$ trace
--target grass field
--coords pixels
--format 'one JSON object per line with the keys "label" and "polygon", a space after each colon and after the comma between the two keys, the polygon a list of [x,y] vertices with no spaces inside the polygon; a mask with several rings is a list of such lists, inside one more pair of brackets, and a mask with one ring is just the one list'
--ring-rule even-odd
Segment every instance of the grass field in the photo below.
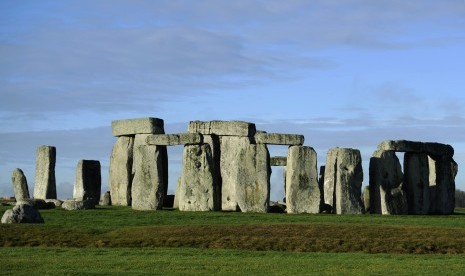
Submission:
{"label": "grass field", "polygon": [[[449,216],[395,216],[361,215],[346,216],[324,215],[259,214],[224,212],[135,211],[127,207],[99,207],[93,210],[66,211],[59,208],[51,210],[40,210],[46,224],[40,225],[0,225],[0,274],[129,274],[162,274],[166,275],[181,274],[306,274],[310,273],[329,274],[465,274],[465,209],[457,209],[456,214]],[[0,210],[2,214],[8,207],[2,206]]]}

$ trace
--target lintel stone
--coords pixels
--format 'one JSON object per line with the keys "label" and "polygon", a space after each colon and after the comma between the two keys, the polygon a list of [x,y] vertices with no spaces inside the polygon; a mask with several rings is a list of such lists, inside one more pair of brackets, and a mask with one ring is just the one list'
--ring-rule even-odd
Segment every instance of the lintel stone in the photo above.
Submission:
{"label": "lintel stone", "polygon": [[290,134],[268,133],[256,133],[255,136],[255,142],[258,143],[264,144],[283,145],[303,145],[304,141],[304,135]]}
{"label": "lintel stone", "polygon": [[189,133],[197,133],[209,135],[212,134],[223,136],[231,136],[252,137],[256,134],[256,129],[255,124],[247,122],[241,121],[216,121],[192,121],[189,123],[188,130]]}
{"label": "lintel stone", "polygon": [[378,146],[378,150],[387,151],[405,152],[418,153],[425,153],[430,155],[443,156],[448,156],[452,157],[454,154],[454,150],[452,146],[446,144],[427,142],[421,142],[402,140],[392,141],[394,140],[385,140]]}
{"label": "lintel stone", "polygon": [[114,137],[123,136],[129,136],[137,134],[164,134],[164,122],[162,119],[149,117],[148,118],[144,118],[121,120],[116,120],[112,121],[112,133]]}
{"label": "lintel stone", "polygon": [[203,144],[203,135],[196,133],[181,133],[179,134],[163,134],[149,135],[146,139],[146,143],[150,145],[155,145],[174,146],[178,145],[199,144]]}
{"label": "lintel stone", "polygon": [[270,158],[270,165],[273,166],[286,166],[287,164],[287,156],[275,156]]}

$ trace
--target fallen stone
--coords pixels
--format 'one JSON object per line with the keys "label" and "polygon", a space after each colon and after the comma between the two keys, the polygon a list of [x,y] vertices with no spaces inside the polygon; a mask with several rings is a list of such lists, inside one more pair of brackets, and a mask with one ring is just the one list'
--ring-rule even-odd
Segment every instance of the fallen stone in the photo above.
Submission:
{"label": "fallen stone", "polygon": [[37,149],[36,158],[36,170],[34,190],[34,198],[41,199],[57,199],[56,188],[55,172],[56,154],[56,148],[51,146],[41,146]]}
{"label": "fallen stone", "polygon": [[73,193],[73,198],[79,200],[90,199],[95,200],[95,205],[100,201],[101,193],[101,169],[100,162],[96,160],[79,160],[76,171],[76,175]]}
{"label": "fallen stone", "polygon": [[164,146],[143,145],[135,147],[134,154],[134,165],[137,168],[135,174],[132,185],[132,208],[136,210],[157,210],[162,209],[164,197],[166,196],[164,173],[165,168],[163,167],[166,156],[161,149]]}
{"label": "fallen stone", "polygon": [[408,213],[407,199],[404,190],[404,174],[403,176],[401,165],[394,151],[381,151],[377,150],[374,154],[372,158],[370,158],[369,173],[370,213],[388,215],[403,215]]}
{"label": "fallen stone", "polygon": [[257,144],[261,143],[263,144],[284,145],[303,145],[304,141],[304,135],[289,134],[267,133],[256,133],[254,137]]}
{"label": "fallen stone", "polygon": [[43,199],[23,199],[18,201],[17,200],[17,204],[27,204],[32,206],[36,209],[51,209],[55,208],[55,204],[53,202],[49,202],[49,199],[47,199],[47,201]]}
{"label": "fallen stone", "polygon": [[319,213],[320,209],[320,201],[321,201],[319,185],[318,184],[317,161],[317,155],[314,149],[310,147],[300,146],[289,146],[286,170],[286,197],[287,213]]}
{"label": "fallen stone", "polygon": [[198,144],[202,144],[203,142],[203,138],[201,134],[195,133],[181,133],[179,134],[165,134],[149,135],[146,139],[146,143],[150,145],[157,145],[174,146],[179,145]]}
{"label": "fallen stone", "polygon": [[109,179],[109,184],[112,201],[112,205],[131,206],[131,191],[133,175],[132,172],[133,158],[134,138],[122,136],[118,138],[113,147],[110,160]]}
{"label": "fallen stone", "polygon": [[177,194],[178,198],[178,206],[180,211],[215,211],[220,210],[220,199],[219,194],[217,194],[218,179],[215,179],[213,168],[213,162],[211,150],[209,144],[204,144],[202,145],[188,145],[184,146],[183,159],[183,167],[181,185]]}
{"label": "fallen stone", "polygon": [[94,199],[80,200],[72,199],[70,200],[64,200],[62,205],[61,207],[66,210],[77,210],[94,209],[96,204]]}
{"label": "fallen stone", "polygon": [[13,171],[12,176],[12,180],[14,191],[15,197],[17,201],[19,200],[26,199],[30,198],[28,186],[26,177],[21,169],[18,168]]}
{"label": "fallen stone", "polygon": [[190,121],[188,128],[188,133],[198,133],[208,135],[213,134],[223,136],[235,136],[252,137],[256,134],[256,129],[255,124],[247,122],[239,121]]}
{"label": "fallen stone", "polygon": [[[61,207],[63,203],[63,201],[58,199],[47,199],[44,201],[48,204],[46,205],[50,205],[53,204],[55,208],[56,207]],[[40,209],[39,207],[38,209]]]}
{"label": "fallen stone", "polygon": [[113,136],[131,136],[137,134],[164,134],[164,121],[161,119],[148,117],[150,118],[143,118],[122,120],[118,120],[112,121],[112,132]]}
{"label": "fallen stone", "polygon": [[287,156],[275,156],[270,158],[270,165],[273,166],[286,166],[287,162]]}
{"label": "fallen stone", "polygon": [[383,142],[378,146],[378,150],[385,151],[405,152],[416,153],[425,153],[429,155],[434,155],[443,156],[443,155],[451,157],[454,155],[454,150],[452,146],[445,144],[437,143],[408,141],[404,140],[392,141],[393,140],[388,140]]}
{"label": "fallen stone", "polygon": [[404,184],[407,192],[408,214],[428,214],[430,205],[429,175],[429,168],[428,155],[421,153],[413,153],[409,152],[404,155]]}
{"label": "fallen stone", "polygon": [[325,203],[332,207],[333,213],[340,214],[362,214],[364,211],[361,195],[361,190],[363,178],[363,174],[360,151],[355,149],[343,148],[333,148],[328,151],[326,165],[324,186],[325,184]]}
{"label": "fallen stone", "polygon": [[103,196],[102,200],[100,205],[105,206],[111,206],[112,204],[111,199],[111,195],[109,191],[107,191]]}
{"label": "fallen stone", "polygon": [[1,219],[2,224],[25,223],[44,223],[44,221],[40,214],[38,210],[37,210],[32,206],[26,203],[18,203],[14,208],[6,211],[3,215]]}

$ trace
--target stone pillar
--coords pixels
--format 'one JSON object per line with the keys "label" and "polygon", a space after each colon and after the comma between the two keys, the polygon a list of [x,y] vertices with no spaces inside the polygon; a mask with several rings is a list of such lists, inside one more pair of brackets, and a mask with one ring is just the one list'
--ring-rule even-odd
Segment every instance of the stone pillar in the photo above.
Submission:
{"label": "stone pillar", "polygon": [[340,214],[361,214],[364,212],[363,203],[361,197],[361,188],[363,180],[363,174],[360,151],[355,149],[341,148],[335,148],[328,151],[325,174],[325,203],[332,206],[333,213]]}
{"label": "stone pillar", "polygon": [[430,206],[430,213],[437,214],[451,214],[454,212],[455,204],[455,178],[458,171],[458,164],[449,156],[433,156],[434,160],[432,170],[430,170],[430,179],[435,182],[430,183],[430,189],[431,193],[430,198],[431,199]]}
{"label": "stone pillar", "polygon": [[318,179],[318,186],[320,193],[320,212],[326,212],[324,197],[324,183],[325,169],[325,165],[321,166],[320,167]]}
{"label": "stone pillar", "polygon": [[133,158],[134,138],[129,136],[120,136],[114,144],[110,160],[109,179],[109,184],[112,202],[112,205],[116,205],[131,206],[131,191],[133,175],[132,172]]}
{"label": "stone pillar", "polygon": [[234,177],[236,184],[236,199],[239,207],[242,212],[259,212],[263,213],[268,212],[270,192],[270,179],[271,173],[270,158],[267,146],[264,144],[252,144],[240,149],[238,157],[238,169],[233,172]]}
{"label": "stone pillar", "polygon": [[178,198],[178,202],[179,210],[184,211],[215,211],[220,209],[220,199],[216,193],[217,191],[216,186],[218,185],[218,181],[215,177],[213,169],[214,164],[210,147],[207,143],[202,145],[187,145],[184,147],[183,158],[183,168],[182,172],[181,185],[176,195]]}
{"label": "stone pillar", "polygon": [[430,205],[429,173],[429,167],[428,156],[423,153],[411,153],[407,152],[404,156],[404,181],[407,193],[408,213],[411,214],[428,214]]}
{"label": "stone pillar", "polygon": [[132,208],[138,210],[155,210],[162,209],[163,204],[163,200],[166,195],[165,187],[163,161],[166,157],[160,147],[161,146],[145,145],[141,145],[134,149],[134,166],[137,167],[133,181],[131,190],[132,194]]}
{"label": "stone pillar", "polygon": [[370,176],[369,184],[370,200],[370,212],[375,214],[396,215],[407,214],[408,211],[406,194],[403,189],[403,185],[404,177],[402,171],[401,165],[394,151],[386,151],[380,150],[375,152],[373,156],[370,160],[369,172]]}
{"label": "stone pillar", "polygon": [[77,165],[75,183],[74,182],[73,198],[80,200],[94,200],[94,204],[98,204],[101,196],[101,169],[100,162],[96,160],[80,160]]}
{"label": "stone pillar", "polygon": [[41,146],[37,149],[36,162],[36,172],[34,190],[34,198],[39,199],[57,199],[56,186],[55,172],[56,156],[56,148],[52,146]]}
{"label": "stone pillar", "polygon": [[286,197],[287,213],[319,213],[320,209],[320,200],[321,200],[318,182],[317,163],[317,154],[313,148],[304,146],[289,146],[286,170]]}
{"label": "stone pillar", "polygon": [[14,194],[17,202],[18,201],[31,198],[30,197],[30,196],[28,188],[27,180],[22,170],[18,168],[13,171],[12,176],[12,181],[14,190]]}

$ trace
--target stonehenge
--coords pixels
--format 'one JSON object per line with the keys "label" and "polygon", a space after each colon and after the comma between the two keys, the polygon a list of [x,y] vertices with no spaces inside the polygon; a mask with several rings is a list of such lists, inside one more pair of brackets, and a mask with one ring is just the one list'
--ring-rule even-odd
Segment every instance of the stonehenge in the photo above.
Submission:
{"label": "stonehenge", "polygon": [[76,171],[76,175],[73,193],[73,198],[80,200],[93,200],[97,205],[99,201],[101,196],[101,171],[100,162],[96,160],[79,160]]}

